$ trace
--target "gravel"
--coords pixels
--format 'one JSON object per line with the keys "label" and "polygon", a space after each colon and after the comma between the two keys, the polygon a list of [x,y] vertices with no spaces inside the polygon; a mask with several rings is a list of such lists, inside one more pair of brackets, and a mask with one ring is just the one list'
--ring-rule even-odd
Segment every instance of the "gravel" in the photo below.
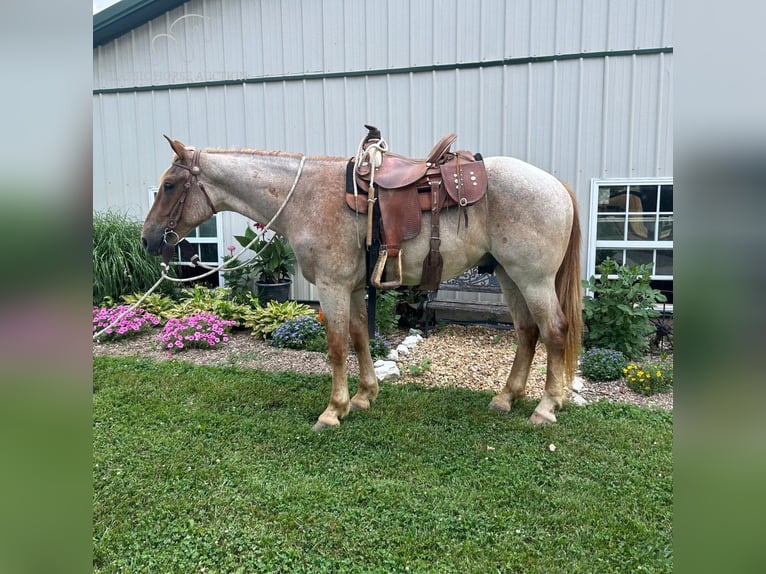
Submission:
{"label": "gravel", "polygon": [[[473,390],[497,392],[502,388],[513,361],[517,340],[513,331],[480,326],[447,325],[432,329],[427,337],[416,345],[408,356],[400,355],[399,365],[402,375],[395,384],[415,383],[430,387],[460,387]],[[93,356],[138,356],[158,361],[181,360],[197,364],[224,366],[237,366],[272,371],[290,371],[308,374],[331,374],[331,369],[324,353],[275,348],[247,332],[234,332],[227,343],[216,349],[191,349],[170,355],[154,343],[155,330],[124,341],[114,342],[97,342],[93,344]],[[673,390],[647,397],[631,391],[623,380],[596,383],[582,377],[583,388],[579,395],[587,401],[606,400],[622,402],[673,410]],[[546,355],[544,346],[538,344],[527,387],[527,397],[540,398],[544,389],[546,368]],[[351,352],[347,361],[350,375],[358,375],[357,359]],[[388,339],[394,348],[408,333],[403,331]],[[567,389],[568,400],[574,400],[577,394]]]}

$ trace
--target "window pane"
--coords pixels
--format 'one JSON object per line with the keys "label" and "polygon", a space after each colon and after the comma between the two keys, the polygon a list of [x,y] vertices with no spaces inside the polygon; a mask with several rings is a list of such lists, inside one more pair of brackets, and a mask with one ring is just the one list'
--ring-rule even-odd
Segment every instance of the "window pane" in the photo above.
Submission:
{"label": "window pane", "polygon": [[596,251],[596,266],[600,265],[605,260],[609,258],[615,261],[621,265],[623,261],[624,251],[619,249],[598,248]]}
{"label": "window pane", "polygon": [[616,186],[612,187],[600,187],[598,193],[598,212],[625,212],[626,208],[627,188],[626,186]]}
{"label": "window pane", "polygon": [[619,215],[597,215],[597,239],[602,240],[624,240],[624,234],[625,216]]}
{"label": "window pane", "polygon": [[626,265],[637,265],[652,264],[654,251],[653,249],[630,249],[626,251]]}
{"label": "window pane", "polygon": [[638,211],[638,209],[633,209],[640,204],[640,210],[646,212],[655,212],[657,208],[658,185],[645,185],[643,186],[630,186],[630,194],[636,196],[637,200],[638,201],[630,203],[630,212]]}
{"label": "window pane", "polygon": [[655,274],[660,275],[673,275],[673,250],[667,249],[657,249],[656,264],[656,269]]}
{"label": "window pane", "polygon": [[660,211],[665,212],[673,212],[673,185],[661,185],[660,202]]}
{"label": "window pane", "polygon": [[655,215],[635,215],[631,214],[627,217],[629,218],[628,231],[628,240],[634,240],[653,241],[655,238]]}
{"label": "window pane", "polygon": [[217,263],[218,259],[217,244],[211,243],[204,243],[199,245],[200,259],[206,262]]}
{"label": "window pane", "polygon": [[201,224],[198,228],[198,237],[217,237],[217,231],[216,218],[212,217],[206,221]]}
{"label": "window pane", "polygon": [[659,217],[659,234],[658,239],[662,241],[673,241],[673,215],[664,215]]}

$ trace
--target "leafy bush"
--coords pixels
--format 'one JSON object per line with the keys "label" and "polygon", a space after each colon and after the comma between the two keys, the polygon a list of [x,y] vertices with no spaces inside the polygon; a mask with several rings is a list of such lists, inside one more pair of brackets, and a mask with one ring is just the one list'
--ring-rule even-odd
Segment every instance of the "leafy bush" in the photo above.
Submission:
{"label": "leafy bush", "polygon": [[93,334],[99,332],[107,327],[121,315],[125,313],[114,326],[107,328],[99,338],[101,340],[115,340],[127,338],[136,335],[146,328],[158,325],[160,321],[157,317],[141,308],[131,310],[127,304],[114,307],[93,307]]}
{"label": "leafy bush", "polygon": [[174,351],[179,351],[190,348],[208,348],[215,347],[229,340],[227,329],[237,323],[234,321],[224,320],[214,314],[206,313],[198,313],[188,317],[176,318],[170,318],[165,325],[162,332],[157,336],[157,340],[164,348]]}
{"label": "leafy bush", "polygon": [[277,327],[272,334],[271,339],[271,345],[281,348],[301,349],[311,351],[325,351],[327,348],[326,332],[324,326],[313,316],[306,315],[289,320]]}
{"label": "leafy bush", "polygon": [[375,325],[376,331],[384,335],[394,333],[398,328],[398,323],[400,316],[396,311],[399,298],[399,292],[395,290],[376,290],[376,310]]}
{"label": "leafy bush", "polygon": [[[231,289],[232,299],[239,302],[246,302],[252,293],[251,285],[252,277],[252,265],[241,261],[231,255],[223,256],[224,263],[230,262],[225,269],[232,269],[222,271],[222,275],[226,283],[226,286]],[[236,249],[233,245],[226,248],[232,253]]]}
{"label": "leafy bush", "polygon": [[308,315],[312,315],[315,313],[313,309],[307,305],[299,303],[295,301],[288,301],[281,303],[273,301],[262,307],[258,307],[249,313],[244,322],[245,327],[252,329],[254,336],[257,335],[267,339],[282,324],[291,319]]}
{"label": "leafy bush", "polygon": [[641,364],[630,363],[623,371],[629,388],[638,393],[645,395],[650,395],[668,390],[672,386],[673,376],[673,369],[672,364],[660,361],[654,361]]}
{"label": "leafy bush", "polygon": [[[583,287],[593,292],[593,297],[585,297],[583,304],[583,318],[587,329],[582,336],[585,347],[601,347],[620,351],[629,357],[639,357],[649,346],[648,335],[655,331],[651,320],[659,315],[654,304],[666,301],[665,296],[649,285],[651,270],[651,265],[635,266],[622,266],[607,258],[596,270],[601,274],[597,280],[594,276],[583,282]],[[610,279],[609,275],[617,275],[616,279]]]}
{"label": "leafy bush", "polygon": [[594,347],[586,351],[581,357],[581,362],[580,366],[582,374],[589,379],[597,382],[615,380],[623,376],[623,370],[627,364],[626,358],[622,352],[614,350]]}
{"label": "leafy bush", "polygon": [[[106,296],[118,301],[122,295],[146,291],[160,278],[160,269],[158,259],[150,255],[142,246],[140,240],[142,223],[127,216],[111,211],[104,213],[93,213],[93,249],[92,253],[93,271],[93,304],[100,304]],[[166,280],[160,288],[165,292],[172,292],[173,288]]]}

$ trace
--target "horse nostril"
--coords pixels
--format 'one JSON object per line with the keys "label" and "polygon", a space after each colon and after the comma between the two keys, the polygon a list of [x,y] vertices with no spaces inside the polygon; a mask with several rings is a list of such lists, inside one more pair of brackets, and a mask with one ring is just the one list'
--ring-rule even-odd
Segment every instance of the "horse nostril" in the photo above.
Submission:
{"label": "horse nostril", "polygon": [[141,238],[141,243],[144,249],[148,249],[148,242],[146,238],[144,237]]}

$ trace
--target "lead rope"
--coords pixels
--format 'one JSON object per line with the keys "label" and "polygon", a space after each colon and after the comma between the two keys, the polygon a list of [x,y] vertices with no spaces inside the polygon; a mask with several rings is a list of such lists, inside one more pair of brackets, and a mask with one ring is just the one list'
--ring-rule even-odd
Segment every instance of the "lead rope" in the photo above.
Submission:
{"label": "lead rope", "polygon": [[109,329],[116,325],[122,318],[135,309],[165,280],[178,283],[182,283],[200,279],[222,270],[231,271],[239,269],[250,263],[251,260],[257,258],[273,241],[274,237],[249,260],[235,267],[227,267],[228,263],[235,260],[247,250],[269,230],[271,226],[281,214],[295,191],[305,163],[305,156],[301,156],[300,163],[293,183],[284,201],[273,217],[263,228],[260,234],[255,237],[245,246],[241,249],[237,255],[215,267],[210,267],[199,262],[195,265],[210,270],[204,274],[184,279],[169,277],[167,274],[170,268],[165,262],[161,262],[161,276],[153,286],[148,290],[131,306],[117,317],[108,325],[93,335],[94,341]]}
{"label": "lead rope", "polygon": [[[370,181],[368,195],[368,213],[367,236],[366,242],[369,249],[371,241],[371,230],[373,205],[375,202],[375,197],[374,178],[376,170],[380,165],[382,161],[382,154],[388,151],[388,144],[384,139],[380,138],[377,142],[371,143],[365,148],[363,147],[368,138],[365,137],[360,141],[355,158],[355,173],[360,168],[365,160],[370,164]],[[356,230],[357,232],[357,245],[361,249],[361,243],[359,235],[358,218],[359,214],[358,203],[358,188],[356,175],[353,179],[355,209],[357,220]]]}

